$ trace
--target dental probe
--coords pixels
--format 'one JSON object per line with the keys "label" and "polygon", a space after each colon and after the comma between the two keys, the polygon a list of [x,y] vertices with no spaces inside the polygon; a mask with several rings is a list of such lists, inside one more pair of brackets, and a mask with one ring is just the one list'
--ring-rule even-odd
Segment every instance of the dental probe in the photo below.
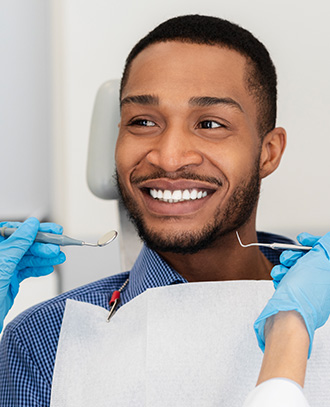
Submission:
{"label": "dental probe", "polygon": [[239,242],[240,245],[245,248],[248,247],[255,246],[259,246],[268,247],[275,250],[298,250],[307,251],[312,249],[312,247],[310,246],[306,246],[293,244],[277,243],[273,243],[269,244],[265,243],[252,243],[245,245],[242,243],[238,233],[238,231],[236,231],[237,238]]}
{"label": "dental probe", "polygon": [[[101,247],[105,246],[114,240],[117,236],[118,232],[114,230],[107,233],[98,240],[97,243],[89,243],[63,235],[59,235],[51,233],[38,232],[35,239],[35,242],[56,244],[62,246],[75,245],[82,246]],[[0,229],[0,235],[4,237],[8,237],[14,233],[18,228],[10,228],[5,226]]]}

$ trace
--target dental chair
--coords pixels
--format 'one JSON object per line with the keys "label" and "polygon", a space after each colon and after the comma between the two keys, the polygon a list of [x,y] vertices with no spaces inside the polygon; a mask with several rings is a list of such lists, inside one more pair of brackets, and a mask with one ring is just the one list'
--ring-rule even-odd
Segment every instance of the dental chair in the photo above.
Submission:
{"label": "dental chair", "polygon": [[[107,200],[119,198],[114,179],[115,169],[115,149],[118,132],[118,125],[120,121],[119,94],[120,80],[110,80],[101,85],[97,93],[94,105],[91,124],[88,150],[87,171],[87,183],[90,190],[93,194],[99,198]],[[120,223],[120,229],[119,233],[122,268],[125,270],[130,270],[142,247],[142,243],[139,238],[123,207],[119,205]]]}

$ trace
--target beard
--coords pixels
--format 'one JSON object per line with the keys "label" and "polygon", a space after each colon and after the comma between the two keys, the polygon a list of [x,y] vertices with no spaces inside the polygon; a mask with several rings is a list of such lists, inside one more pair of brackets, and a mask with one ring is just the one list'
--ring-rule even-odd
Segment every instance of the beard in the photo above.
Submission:
{"label": "beard", "polygon": [[[249,221],[259,199],[261,181],[259,171],[259,155],[252,172],[247,180],[242,181],[242,183],[235,188],[224,208],[218,207],[214,214],[213,218],[199,230],[193,231],[178,231],[169,235],[163,236],[158,232],[149,228],[144,219],[142,211],[138,207],[134,199],[127,194],[121,181],[117,171],[115,176],[117,187],[120,197],[120,204],[124,206],[140,237],[150,249],[159,252],[169,252],[181,254],[194,254],[200,251],[208,248],[228,234],[237,230]],[[192,174],[185,174],[182,178],[189,179],[197,179],[196,175]],[[155,179],[162,177],[154,175],[149,177]]]}

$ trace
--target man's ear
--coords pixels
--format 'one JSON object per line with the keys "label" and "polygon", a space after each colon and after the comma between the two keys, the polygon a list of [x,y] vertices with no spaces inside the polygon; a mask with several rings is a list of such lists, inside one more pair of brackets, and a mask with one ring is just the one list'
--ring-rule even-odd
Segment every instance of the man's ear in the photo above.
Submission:
{"label": "man's ear", "polygon": [[286,132],[284,128],[278,127],[267,133],[263,140],[261,153],[260,160],[260,174],[261,178],[265,178],[275,170],[278,166],[281,160],[284,151],[286,146]]}

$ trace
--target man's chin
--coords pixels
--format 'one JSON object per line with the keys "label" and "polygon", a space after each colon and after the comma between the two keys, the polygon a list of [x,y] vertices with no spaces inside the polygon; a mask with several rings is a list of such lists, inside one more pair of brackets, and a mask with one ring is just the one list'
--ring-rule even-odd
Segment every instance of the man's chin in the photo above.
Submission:
{"label": "man's chin", "polygon": [[199,232],[186,231],[178,233],[164,232],[160,233],[155,231],[146,230],[140,227],[138,231],[141,238],[149,248],[157,252],[183,254],[194,254],[211,247],[218,237],[218,230],[213,228],[206,230],[205,229]]}

